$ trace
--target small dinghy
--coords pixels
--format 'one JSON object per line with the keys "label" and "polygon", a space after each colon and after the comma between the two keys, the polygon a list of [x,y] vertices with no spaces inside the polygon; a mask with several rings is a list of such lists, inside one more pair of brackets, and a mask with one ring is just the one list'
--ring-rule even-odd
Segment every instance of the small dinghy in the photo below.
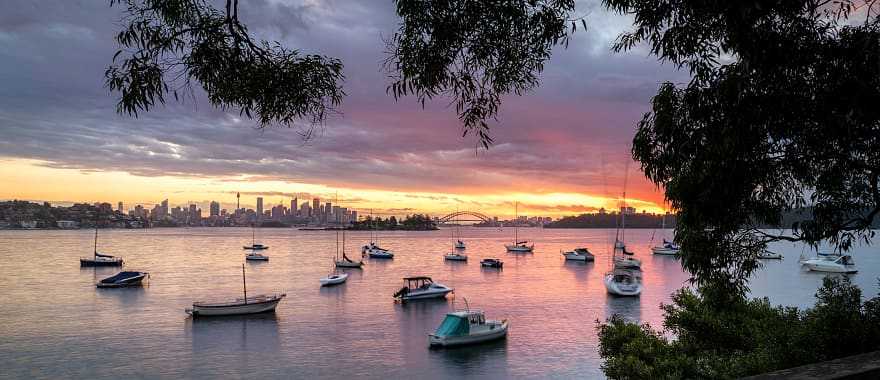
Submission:
{"label": "small dinghy", "polygon": [[605,274],[604,282],[606,289],[609,294],[620,296],[638,296],[642,290],[642,278],[641,271],[637,269],[632,269],[616,268],[611,272]]}
{"label": "small dinghy", "polygon": [[483,312],[478,310],[466,310],[446,314],[445,318],[433,334],[429,334],[429,345],[433,347],[444,347],[468,345],[486,342],[506,337],[509,325],[507,320],[487,320]]}
{"label": "small dinghy", "polygon": [[484,259],[480,262],[482,267],[501,268],[503,268],[503,261],[499,259],[493,258],[487,258],[485,259]]}
{"label": "small dinghy", "polygon": [[193,303],[192,308],[185,309],[186,312],[194,317],[226,316],[235,315],[254,314],[268,312],[274,312],[277,306],[286,295],[283,293],[279,294],[247,296],[245,272],[245,266],[242,264],[243,288],[243,298],[238,298],[224,302],[206,302],[198,301]]}
{"label": "small dinghy", "polygon": [[93,256],[92,258],[80,258],[81,267],[123,266],[123,262],[122,258],[104,254],[100,254],[97,250],[98,233],[97,220],[96,221]]}
{"label": "small dinghy", "polygon": [[450,261],[467,261],[467,255],[465,254],[460,253],[456,252],[452,252],[444,255],[444,259]]}
{"label": "small dinghy", "polygon": [[782,254],[770,251],[765,250],[757,255],[758,260],[759,259],[775,259],[780,260],[784,258]]}
{"label": "small dinghy", "polygon": [[322,287],[323,286],[329,286],[341,284],[345,282],[350,274],[344,273],[332,273],[327,276],[319,280]]}
{"label": "small dinghy", "polygon": [[104,279],[97,283],[95,287],[102,288],[111,288],[132,287],[141,286],[144,279],[150,275],[146,272],[128,271],[124,271],[112,276]]}
{"label": "small dinghy", "polygon": [[565,260],[580,261],[585,261],[583,262],[591,261],[595,261],[595,256],[586,248],[576,248],[572,251],[564,252],[562,254],[565,258]]}
{"label": "small dinghy", "polygon": [[370,242],[370,243],[362,247],[362,254],[367,255],[371,258],[388,259],[393,259],[394,255],[392,251],[383,248],[379,246],[374,242]]}
{"label": "small dinghy", "polygon": [[438,283],[434,283],[430,277],[422,276],[417,277],[408,277],[403,279],[405,286],[396,292],[393,296],[401,301],[415,300],[437,298],[444,298],[449,293],[453,291],[453,289],[442,284]]}
{"label": "small dinghy", "polygon": [[253,251],[247,254],[246,253],[245,259],[249,261],[268,261],[269,257],[255,251]]}

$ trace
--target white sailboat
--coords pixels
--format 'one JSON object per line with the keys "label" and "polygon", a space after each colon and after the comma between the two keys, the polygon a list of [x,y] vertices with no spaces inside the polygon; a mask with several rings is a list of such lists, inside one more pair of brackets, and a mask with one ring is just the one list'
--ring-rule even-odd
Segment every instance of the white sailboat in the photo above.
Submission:
{"label": "white sailboat", "polygon": [[620,227],[615,234],[615,241],[612,248],[611,267],[611,271],[607,272],[604,277],[604,284],[608,293],[617,296],[639,296],[643,288],[642,280],[641,261],[633,257],[633,253],[627,250],[625,242],[626,193],[626,180],[624,181],[623,202],[621,209],[621,222]]}
{"label": "white sailboat", "polygon": [[371,225],[370,243],[362,247],[362,256],[366,255],[372,258],[389,259],[393,259],[394,253],[390,250],[383,248],[378,245],[378,233],[376,223],[372,216],[372,211],[371,209],[370,218],[372,226]]}
{"label": "white sailboat", "polygon": [[513,244],[509,244],[505,246],[508,252],[533,252],[534,244],[529,245],[527,240],[520,241],[518,238],[518,201],[515,205],[514,232],[514,239]]}
{"label": "white sailboat", "polygon": [[[466,245],[464,241],[462,240],[461,235],[460,224],[456,217],[455,225],[456,223],[455,231],[457,232],[458,238],[452,237],[455,239],[454,248],[459,250],[463,250],[466,249]],[[458,207],[456,210],[456,215],[458,214]]]}
{"label": "white sailboat", "polygon": [[[615,268],[641,268],[641,261],[634,257],[634,253],[628,250],[625,243],[625,238],[626,226],[625,222],[626,218],[626,191],[624,188],[623,197],[623,205],[620,210],[621,218],[620,228],[617,229],[615,235],[615,241],[612,252],[613,264]],[[617,254],[619,251],[620,255]]]}
{"label": "white sailboat", "polygon": [[[680,247],[673,242],[666,240],[665,235],[665,212],[661,218],[661,231],[663,231],[663,235],[662,244],[651,248],[653,254],[662,255],[677,255],[680,251]],[[652,237],[653,240],[653,234]]]}
{"label": "white sailboat", "polygon": [[[453,241],[453,249],[449,252],[444,255],[444,259],[450,261],[467,261],[467,255],[457,249],[457,243],[461,241],[456,241],[455,236],[455,230],[454,227],[451,231],[451,237]],[[456,223],[457,225],[457,220]]]}
{"label": "white sailboat", "polygon": [[287,295],[283,293],[267,295],[264,294],[248,297],[247,293],[245,271],[244,265],[242,265],[243,293],[243,298],[237,298],[229,301],[221,302],[206,302],[200,301],[194,302],[191,308],[184,309],[186,312],[194,317],[200,317],[221,316],[251,314],[270,312],[274,312],[278,304]]}

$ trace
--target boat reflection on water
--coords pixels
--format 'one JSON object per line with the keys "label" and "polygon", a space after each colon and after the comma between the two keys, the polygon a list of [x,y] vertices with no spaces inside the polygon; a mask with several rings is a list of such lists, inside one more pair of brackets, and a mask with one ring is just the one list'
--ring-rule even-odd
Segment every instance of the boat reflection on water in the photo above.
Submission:
{"label": "boat reflection on water", "polygon": [[258,352],[266,354],[278,354],[280,346],[279,335],[279,316],[275,313],[256,314],[235,316],[221,316],[209,318],[196,318],[188,317],[185,321],[185,330],[192,343],[193,358],[204,357],[210,361],[216,359],[209,359],[205,355],[220,353],[241,353]]}
{"label": "boat reflection on water", "polygon": [[642,307],[641,298],[637,297],[620,297],[608,294],[606,296],[606,302],[605,315],[606,319],[616,314],[621,316],[626,320],[631,322],[640,323],[642,322]]}

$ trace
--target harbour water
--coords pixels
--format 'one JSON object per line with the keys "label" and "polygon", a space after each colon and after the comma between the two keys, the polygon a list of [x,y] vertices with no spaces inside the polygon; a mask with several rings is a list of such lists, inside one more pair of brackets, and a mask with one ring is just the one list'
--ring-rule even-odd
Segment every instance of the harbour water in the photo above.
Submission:
{"label": "harbour water", "polygon": [[[346,285],[321,289],[317,280],[331,270],[336,232],[327,231],[300,231],[293,229],[259,229],[258,241],[269,246],[270,262],[246,263],[248,294],[277,291],[288,294],[274,315],[192,320],[183,310],[195,300],[218,300],[241,295],[242,246],[251,243],[251,230],[234,228],[159,228],[140,230],[102,230],[98,251],[124,257],[127,269],[150,272],[149,286],[132,289],[95,289],[94,283],[117,272],[116,268],[79,268],[78,258],[92,253],[93,231],[0,231],[0,378],[119,378],[128,376],[158,378],[202,377],[249,378],[595,378],[602,377],[597,349],[596,322],[616,313],[657,326],[663,317],[659,307],[674,290],[686,285],[687,276],[673,257],[651,256],[649,247],[663,236],[663,231],[627,230],[628,245],[643,262],[645,290],[639,298],[617,298],[607,295],[601,278],[608,269],[613,230],[520,229],[520,237],[536,241],[534,254],[507,254],[502,245],[511,241],[513,231],[490,228],[463,228],[462,235],[468,245],[469,262],[443,262],[442,254],[452,249],[449,230],[418,232],[382,232],[379,243],[397,253],[393,260],[369,260],[362,270],[353,270]],[[800,245],[785,243],[771,248],[786,255],[783,261],[769,261],[752,282],[753,296],[768,296],[774,304],[810,306],[823,275],[800,270],[797,256],[811,252]],[[508,318],[512,326],[507,340],[470,348],[428,350],[427,336],[453,307],[464,308],[466,298],[470,307],[485,310],[489,318]],[[402,284],[402,276],[427,275],[456,289],[446,301],[395,303],[391,296]],[[856,248],[853,254],[860,271],[851,277],[867,296],[877,295],[880,255],[876,246]],[[564,262],[559,250],[587,246],[598,256],[595,263]],[[369,241],[369,232],[347,232],[349,256],[360,257],[360,246]],[[504,259],[504,270],[481,268],[478,260],[489,257]]]}

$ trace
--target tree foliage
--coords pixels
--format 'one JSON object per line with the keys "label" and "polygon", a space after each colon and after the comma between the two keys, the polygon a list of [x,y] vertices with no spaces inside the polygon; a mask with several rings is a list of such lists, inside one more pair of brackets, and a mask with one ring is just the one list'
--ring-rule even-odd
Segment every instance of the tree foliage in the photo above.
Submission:
{"label": "tree foliage", "polygon": [[600,353],[605,360],[602,370],[611,378],[622,379],[737,378],[880,349],[880,296],[862,303],[861,291],[845,278],[827,277],[816,294],[817,304],[812,308],[802,310],[792,307],[772,306],[767,299],[746,300],[742,298],[722,309],[716,307],[713,300],[687,289],[680,290],[673,297],[673,303],[663,306],[665,316],[664,331],[658,331],[645,324],[639,325],[627,322],[618,316],[612,317],[607,323],[599,325]]}
{"label": "tree foliage", "polygon": [[168,95],[176,100],[190,92],[193,80],[205,90],[211,103],[223,109],[238,108],[241,115],[256,119],[261,126],[276,124],[290,126],[299,121],[306,121],[308,126],[303,132],[308,136],[342,100],[343,65],[339,60],[319,55],[306,54],[285,48],[279,44],[253,40],[238,17],[238,0],[226,0],[225,10],[214,9],[206,0],[111,0],[111,5],[124,7],[123,29],[115,36],[120,48],[105,74],[107,88],[120,93],[117,112],[135,116],[165,102]]}
{"label": "tree foliage", "polygon": [[492,143],[487,120],[496,117],[503,96],[511,93],[520,95],[538,85],[538,75],[542,70],[554,47],[568,42],[568,26],[577,27],[577,21],[567,19],[575,4],[574,0],[518,0],[504,1],[458,0],[446,1],[396,0],[397,12],[401,19],[398,30],[388,42],[389,58],[385,64],[392,74],[392,82],[387,91],[397,98],[412,94],[424,106],[426,100],[441,96],[450,98],[463,125],[463,135],[474,132],[485,149]]}

